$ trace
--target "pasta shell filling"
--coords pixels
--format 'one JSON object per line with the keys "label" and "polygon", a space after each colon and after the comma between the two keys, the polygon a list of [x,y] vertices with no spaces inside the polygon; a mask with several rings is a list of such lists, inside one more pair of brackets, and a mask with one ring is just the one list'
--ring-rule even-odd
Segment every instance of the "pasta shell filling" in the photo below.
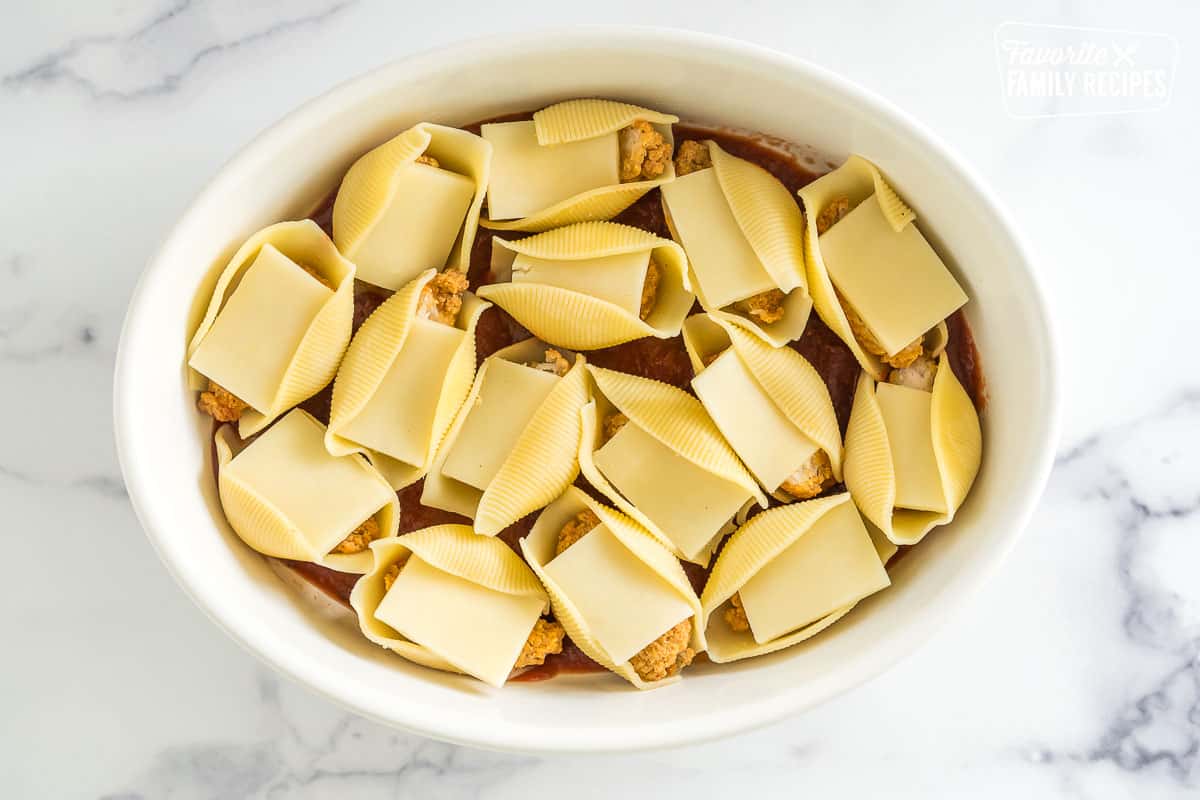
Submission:
{"label": "pasta shell filling", "polygon": [[625,183],[634,181],[655,179],[662,176],[671,160],[672,144],[645,119],[639,119],[618,131],[618,140],[621,162],[621,182]]}
{"label": "pasta shell filling", "polygon": [[463,295],[470,286],[466,274],[456,268],[448,268],[433,277],[423,288],[420,295],[416,312],[418,317],[451,326],[455,325],[463,304]]}
{"label": "pasta shell filling", "polygon": [[249,408],[249,404],[234,395],[212,380],[208,380],[207,389],[200,394],[197,405],[200,411],[220,422],[234,422],[239,420],[244,412]]}
{"label": "pasta shell filling", "polygon": [[748,632],[750,629],[749,621],[741,600],[740,593],[735,592],[730,599],[730,607],[725,610],[723,617],[729,628],[735,632]]}
{"label": "pasta shell filling", "polygon": [[362,523],[344,539],[333,548],[330,552],[334,554],[350,554],[362,552],[368,549],[371,542],[381,538],[383,532],[376,518],[372,516]]}
{"label": "pasta shell filling", "polygon": [[680,145],[675,161],[677,177],[681,177],[698,171],[712,167],[712,160],[707,146],[694,140],[685,140]]}
{"label": "pasta shell filling", "polygon": [[903,386],[928,392],[932,392],[938,366],[937,362],[926,351],[919,355],[908,365],[891,369],[888,378],[889,383]]}
{"label": "pasta shell filling", "polygon": [[829,456],[824,450],[820,449],[815,452],[780,484],[779,488],[794,499],[803,500],[816,497],[836,483]]}
{"label": "pasta shell filling", "polygon": [[786,294],[780,289],[771,289],[734,303],[734,308],[763,324],[770,324],[783,320],[785,313],[785,306]]}
{"label": "pasta shell filling", "polygon": [[546,348],[543,359],[539,361],[530,361],[524,362],[525,366],[560,377],[565,376],[571,367],[570,363],[558,350],[551,348]]}
{"label": "pasta shell filling", "polygon": [[662,277],[662,269],[652,255],[648,261],[645,279],[643,283],[639,311],[639,318],[643,320],[647,319],[656,307],[658,298],[659,287]]}

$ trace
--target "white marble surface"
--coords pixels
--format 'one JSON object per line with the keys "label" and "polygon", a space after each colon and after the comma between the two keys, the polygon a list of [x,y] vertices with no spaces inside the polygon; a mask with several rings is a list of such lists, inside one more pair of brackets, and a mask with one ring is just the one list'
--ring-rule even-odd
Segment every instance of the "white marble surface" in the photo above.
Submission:
{"label": "white marble surface", "polygon": [[[609,0],[600,18],[562,3],[239,2],[235,0],[6,2],[0,15],[0,371],[0,412],[8,423],[0,450],[0,534],[11,565],[0,586],[0,795],[13,798],[518,797],[552,789],[587,797],[804,791],[815,796],[1194,797],[1200,786],[1200,393],[1189,336],[1197,322],[1197,151],[1200,8],[1170,2],[1008,3],[991,10],[957,0],[893,2],[875,11],[842,3],[748,1],[735,17],[730,2],[646,3]],[[466,35],[582,20],[694,26],[788,50],[839,71],[911,110],[972,161],[1011,206],[1057,296],[1069,408],[1061,457],[1032,528],[1001,574],[930,645],[872,684],[802,717],[720,743],[629,757],[541,758],[485,753],[427,741],[357,719],[264,669],[217,630],[175,587],[143,538],[122,489],[110,433],[110,373],[121,318],[131,286],[160,237],[212,172],[258,130],[316,92],[394,57]],[[1003,112],[993,34],[1005,19],[1125,28],[1176,34],[1181,58],[1170,107],[1148,114],[1019,120]]]}

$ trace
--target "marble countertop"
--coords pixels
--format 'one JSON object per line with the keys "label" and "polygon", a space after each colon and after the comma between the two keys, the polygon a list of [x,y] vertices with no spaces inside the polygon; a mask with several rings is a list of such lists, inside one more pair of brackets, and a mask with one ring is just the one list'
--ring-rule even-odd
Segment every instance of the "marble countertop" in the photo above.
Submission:
{"label": "marble countertop", "polygon": [[[395,3],[337,0],[243,3],[232,0],[9,3],[0,26],[0,279],[0,413],[8,423],[0,453],[0,536],[13,563],[0,588],[3,645],[0,665],[0,794],[15,798],[375,798],[411,796],[514,798],[558,790],[584,797],[804,791],[819,796],[1110,798],[1195,796],[1200,784],[1200,384],[1192,374],[1200,241],[1196,199],[1200,6],[1108,1],[1054,6],[1019,0],[993,12],[953,0],[889,2],[884,12],[840,3],[752,2],[734,15],[729,1],[650,4],[609,0],[600,19],[561,3]],[[587,21],[690,26],[762,43],[821,63],[888,97],[926,123],[976,166],[1007,202],[1039,259],[1058,308],[1068,411],[1060,458],[1032,526],[1003,571],[927,647],[868,685],[799,718],[715,744],[625,757],[538,757],[492,754],[424,740],[356,718],[264,668],[211,624],[173,584],[142,535],[123,490],[111,439],[110,369],[131,286],[161,237],[213,171],[264,125],[337,82],[413,50],[492,31]],[[1179,63],[1168,107],[1141,114],[1017,118],[1006,111],[997,62],[996,26],[1008,20],[1165,32],[1178,38]]]}

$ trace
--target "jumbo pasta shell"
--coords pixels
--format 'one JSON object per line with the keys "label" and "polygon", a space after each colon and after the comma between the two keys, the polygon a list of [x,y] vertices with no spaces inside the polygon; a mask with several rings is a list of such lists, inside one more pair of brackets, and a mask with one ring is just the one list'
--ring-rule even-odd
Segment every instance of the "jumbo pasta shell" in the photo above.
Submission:
{"label": "jumbo pasta shell", "polygon": [[764,391],[791,422],[829,456],[835,480],[841,481],[843,456],[842,439],[831,397],[824,381],[816,370],[802,355],[788,347],[776,348],[770,346],[759,337],[749,334],[738,323],[728,324],[727,330],[734,348]]}
{"label": "jumbo pasta shell", "polygon": [[947,512],[941,512],[896,508],[896,478],[890,441],[881,408],[875,394],[875,384],[865,372],[859,379],[846,438],[845,482],[861,512],[897,545],[915,545],[935,527],[949,523],[966,497],[980,467],[982,456],[982,435],[978,415],[969,397],[950,367],[944,353],[940,360],[930,403],[930,425],[933,452]]}
{"label": "jumbo pasta shell", "polygon": [[595,98],[586,98],[564,101],[534,112],[533,118],[538,141],[542,145],[552,145],[592,138],[599,135],[617,131],[641,119],[653,124],[670,125],[680,121],[677,116],[660,112],[630,104]]}
{"label": "jumbo pasta shell", "polygon": [[[218,487],[224,513],[232,528],[245,543],[258,552],[279,558],[312,562],[343,572],[362,573],[370,569],[371,559],[369,552],[339,554],[329,552],[331,547],[319,546],[310,539],[312,526],[307,518],[312,516],[311,504],[299,501],[286,505],[267,496],[253,480],[231,468],[240,445],[230,425],[217,430],[214,441],[218,468]],[[400,511],[396,496],[382,476],[360,455],[337,457],[324,453],[325,457],[336,462],[341,473],[339,487],[354,485],[356,496],[374,497],[378,504],[373,511],[382,532],[381,540],[394,537],[398,529]],[[272,472],[286,479],[289,470],[295,472],[296,492],[303,492],[310,481],[301,464],[303,460],[295,458],[285,450],[275,457]],[[297,409],[270,430],[281,435],[285,424],[312,428],[313,445],[323,438],[324,426],[305,412]],[[349,533],[361,519],[357,519],[338,531],[338,539]],[[261,437],[245,447],[268,447]],[[338,491],[337,487],[325,486],[327,490]]]}
{"label": "jumbo pasta shell", "polygon": [[[845,196],[855,206],[871,195],[878,183],[886,185],[875,166],[859,156],[851,156],[841,167],[800,189],[798,193],[804,203],[806,214],[804,245],[808,283],[814,306],[819,316],[848,347],[864,370],[877,380],[886,380],[888,368],[879,358],[865,351],[854,336],[822,258],[818,241],[817,220],[819,213],[835,198]],[[889,189],[890,197],[895,194]]]}
{"label": "jumbo pasta shell", "polygon": [[688,460],[717,476],[743,487],[765,507],[767,503],[757,484],[745,469],[697,400],[685,392],[662,382],[589,365],[589,371],[601,393],[632,421]]}
{"label": "jumbo pasta shell", "polygon": [[[420,123],[370,151],[353,164],[344,177],[335,200],[333,211],[334,240],[340,250],[352,259],[384,216],[398,189],[402,167],[413,163],[424,154],[433,155],[444,169],[465,176],[475,184],[475,190],[463,224],[445,265],[467,271],[489,176],[491,156],[491,144],[467,131],[431,123]],[[442,264],[425,264],[441,268]]]}
{"label": "jumbo pasta shell", "polygon": [[422,289],[437,273],[431,269],[390,297],[374,311],[355,334],[335,379],[326,447],[337,456],[357,451],[367,455],[397,490],[418,480],[427,472],[437,447],[469,393],[475,372],[475,328],[480,315],[491,305],[467,294],[456,326],[463,334],[440,383],[426,385],[427,375],[412,375],[411,382],[414,391],[437,391],[436,410],[420,460],[410,463],[378,452],[344,434],[345,429],[367,406],[381,386],[411,336]]}
{"label": "jumbo pasta shell", "polygon": [[475,521],[476,530],[483,535],[495,535],[509,525],[550,502],[570,485],[578,474],[578,444],[581,433],[579,411],[587,401],[587,388],[584,359],[579,358],[569,372],[564,375],[526,427],[514,449],[480,499]]}
{"label": "jumbo pasta shell", "polygon": [[628,659],[618,662],[611,657],[591,631],[591,627],[582,612],[545,568],[553,558],[557,534],[565,522],[584,509],[591,510],[628,551],[629,557],[641,561],[678,594],[693,610],[693,622],[690,646],[697,652],[704,651],[706,644],[700,622],[701,606],[677,560],[647,531],[627,516],[595,500],[581,490],[572,486],[540,514],[529,535],[521,540],[521,549],[526,561],[545,586],[556,618],[574,643],[590,658],[623,678],[639,689],[659,688],[677,682],[679,674],[650,683],[640,677]]}
{"label": "jumbo pasta shell", "polygon": [[465,671],[423,645],[408,639],[374,615],[386,594],[384,574],[393,564],[413,554],[440,571],[502,594],[534,598],[542,603],[544,612],[549,606],[549,599],[534,573],[512,550],[498,540],[476,535],[469,525],[438,525],[372,544],[373,567],[355,585],[350,598],[351,605],[357,615],[361,631],[371,641],[413,662],[442,671],[461,673]]}
{"label": "jumbo pasta shell", "polygon": [[[791,195],[779,180],[757,165],[727,153],[714,141],[706,140],[702,143],[709,153],[716,182],[709,191],[701,191],[699,185],[679,183],[663,193],[662,203],[665,220],[673,238],[688,251],[693,286],[702,306],[714,319],[741,324],[777,348],[803,335],[812,306],[808,288],[804,252],[804,216]],[[705,292],[703,276],[728,271],[731,262],[717,262],[714,256],[704,257],[707,250],[696,242],[694,234],[690,245],[684,232],[705,229],[724,230],[732,226],[727,235],[743,237],[752,257],[737,257],[733,263],[747,265],[755,259],[761,264],[763,277],[768,277],[774,288],[785,293],[783,318],[769,324],[734,308],[719,290]],[[692,227],[678,224],[671,211],[672,202],[683,202],[685,208],[692,207]],[[714,206],[713,190],[720,194],[720,206]],[[749,280],[760,271],[754,269],[742,276]],[[722,222],[732,216],[732,222]]]}
{"label": "jumbo pasta shell", "polygon": [[791,194],[781,182],[757,164],[732,156],[710,141],[709,148],[712,164],[733,215],[762,264],[781,290],[787,293],[797,289],[807,293],[803,245],[804,217]]}
{"label": "jumbo pasta shell", "polygon": [[612,302],[569,288],[533,282],[504,282],[481,287],[478,294],[497,304],[540,339],[567,348],[587,350],[607,347],[648,336],[668,338],[678,335],[683,321],[694,300],[687,274],[687,258],[678,245],[637,228],[610,222],[583,222],[511,242],[496,238],[492,245],[535,259],[569,263],[575,261],[644,252],[654,259],[664,273],[661,278],[655,308],[645,320]]}
{"label": "jumbo pasta shell", "polygon": [[[729,599],[770,563],[812,530],[817,522],[841,507],[854,508],[850,496],[844,493],[777,507],[754,517],[730,537],[712,571],[701,598],[710,661],[725,663],[775,652],[800,643],[827,629],[848,614],[858,601],[840,606],[810,623],[764,642],[759,642],[747,632],[736,632],[721,619],[715,618]],[[880,543],[868,527],[867,531],[874,556],[866,556],[874,565],[867,568],[865,575],[879,574],[883,585],[887,586],[887,577],[880,571],[895,551],[895,547]],[[880,583],[867,584],[867,591],[877,591]]]}
{"label": "jumbo pasta shell", "polygon": [[[205,314],[189,344],[188,357],[190,361],[217,319],[218,314],[235,289],[242,274],[255,260],[263,246],[269,244],[293,262],[304,265],[318,272],[333,287],[333,292],[310,321],[283,373],[279,384],[267,408],[248,408],[239,419],[239,436],[246,438],[262,430],[286,410],[315,394],[332,380],[350,339],[353,314],[354,265],[341,256],[334,244],[313,221],[303,220],[274,224],[255,233],[239,249],[221,272]],[[191,386],[198,389],[204,386],[202,378],[194,369],[189,369]]]}
{"label": "jumbo pasta shell", "polygon": [[[577,99],[553,105],[534,113],[534,128],[539,145],[565,144],[612,133],[640,118],[651,122],[673,148],[672,124],[678,121],[677,117],[632,105],[599,99]],[[669,161],[661,178],[613,184],[582,192],[520,219],[504,220],[481,219],[480,224],[489,229],[513,231],[540,232],[578,222],[611,219],[652,189],[674,179],[674,163]]]}

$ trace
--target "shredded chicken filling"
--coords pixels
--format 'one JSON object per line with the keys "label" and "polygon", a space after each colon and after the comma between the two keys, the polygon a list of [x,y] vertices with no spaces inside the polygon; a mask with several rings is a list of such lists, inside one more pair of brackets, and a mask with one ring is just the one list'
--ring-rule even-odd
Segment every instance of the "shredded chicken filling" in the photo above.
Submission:
{"label": "shredded chicken filling", "polygon": [[539,362],[527,362],[526,365],[538,370],[554,374],[561,377],[567,373],[570,368],[570,364],[564,356],[557,350],[549,348],[544,351],[544,360]]}
{"label": "shredded chicken filling", "polygon": [[708,168],[712,166],[711,156],[707,146],[693,140],[686,140],[680,144],[675,161],[676,177],[682,176]]}
{"label": "shredded chicken filling", "polygon": [[302,270],[326,287],[332,289],[334,288],[331,282],[314,268],[304,264],[299,264]]}
{"label": "shredded chicken filling", "polygon": [[213,381],[209,380],[207,390],[201,393],[198,402],[199,410],[220,422],[233,422],[238,421],[244,412],[249,408],[248,404]]}
{"label": "shredded chicken filling", "polygon": [[771,324],[777,322],[785,316],[784,302],[786,298],[785,293],[778,289],[772,289],[734,303],[734,308],[746,314],[762,324]]}
{"label": "shredded chicken filling", "polygon": [[619,131],[620,167],[621,183],[658,178],[663,174],[672,154],[671,146],[659,132],[646,120],[637,120]]}
{"label": "shredded chicken filling", "polygon": [[382,534],[378,521],[372,516],[366,520],[356,528],[344,539],[335,546],[331,552],[337,554],[352,554],[365,551],[369,546],[371,542],[379,538]]}
{"label": "shredded chicken filling", "polygon": [[514,669],[544,664],[547,655],[562,653],[565,631],[561,624],[540,617],[536,622],[514,665]]}
{"label": "shredded chicken filling", "polygon": [[833,199],[817,214],[816,225],[818,235],[823,234],[849,213],[849,198],[842,196]]}
{"label": "shredded chicken filling", "polygon": [[749,622],[741,602],[740,595],[736,592],[730,599],[730,607],[725,611],[723,616],[725,621],[732,630],[736,632],[746,632],[750,630]]}
{"label": "shredded chicken filling", "polygon": [[658,293],[661,280],[661,269],[653,257],[648,260],[647,270],[642,289],[639,314],[640,319],[644,320],[648,318],[656,306],[658,298]]}
{"label": "shredded chicken filling", "polygon": [[384,589],[385,593],[390,589],[398,577],[401,571],[408,561],[411,554],[406,551],[397,561],[387,567],[383,574]]}
{"label": "shredded chicken filling", "polygon": [[834,479],[831,462],[828,455],[823,449],[817,451],[803,464],[794,472],[786,478],[779,488],[785,493],[798,500],[803,500],[815,497],[834,484]]}
{"label": "shredded chicken filling", "polygon": [[912,363],[905,367],[891,369],[887,382],[925,391],[932,391],[938,365],[936,361],[931,357],[922,353]]}
{"label": "shredded chicken filling", "polygon": [[433,276],[421,291],[416,312],[418,317],[448,325],[454,325],[463,303],[463,294],[469,287],[468,277],[462,272],[453,268],[448,268]]}
{"label": "shredded chicken filling", "polygon": [[600,519],[591,509],[584,509],[567,522],[559,532],[554,555],[559,555],[589,532],[600,524]]}
{"label": "shredded chicken filling", "polygon": [[678,623],[630,658],[630,664],[641,678],[646,681],[656,681],[675,675],[691,663],[695,656],[695,652],[689,645],[692,628],[692,619],[688,618]]}
{"label": "shredded chicken filling", "polygon": [[602,434],[604,443],[611,440],[624,425],[628,423],[629,419],[625,414],[618,412],[605,417],[602,423]]}

